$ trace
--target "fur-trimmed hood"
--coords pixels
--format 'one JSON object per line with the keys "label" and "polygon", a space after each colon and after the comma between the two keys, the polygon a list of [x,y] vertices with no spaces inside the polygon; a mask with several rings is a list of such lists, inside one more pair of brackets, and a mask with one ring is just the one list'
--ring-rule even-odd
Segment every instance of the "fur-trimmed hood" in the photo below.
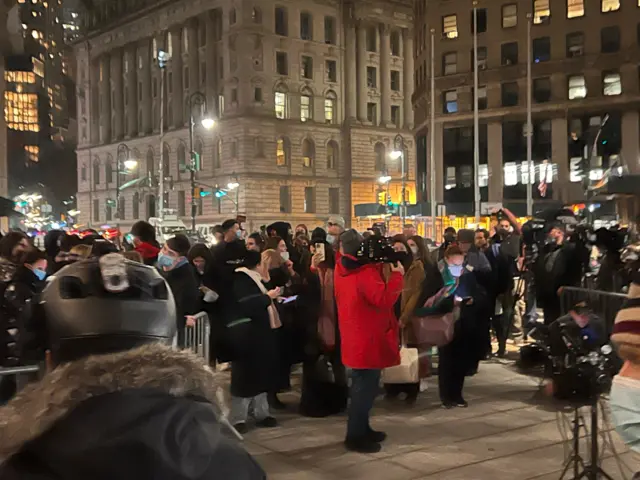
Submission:
{"label": "fur-trimmed hood", "polygon": [[19,451],[25,444],[46,432],[57,422],[85,401],[101,395],[135,389],[146,389],[159,391],[175,397],[197,397],[205,399],[212,404],[217,415],[221,411],[216,403],[217,383],[214,373],[198,357],[183,351],[178,352],[162,345],[154,344],[126,352],[85,358],[59,367],[48,374],[39,382],[28,386],[7,405],[0,409],[0,459],[6,459]]}

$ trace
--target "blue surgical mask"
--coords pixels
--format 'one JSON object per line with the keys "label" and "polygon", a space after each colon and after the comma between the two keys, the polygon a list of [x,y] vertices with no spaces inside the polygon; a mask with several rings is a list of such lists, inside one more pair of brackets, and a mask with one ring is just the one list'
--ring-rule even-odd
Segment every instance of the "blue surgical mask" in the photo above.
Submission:
{"label": "blue surgical mask", "polygon": [[617,432],[627,445],[633,450],[640,453],[640,380],[617,376],[614,380],[610,395],[610,406],[615,427]]}
{"label": "blue surgical mask", "polygon": [[33,269],[33,272],[40,281],[42,281],[46,278],[47,274],[46,271],[39,269]]}
{"label": "blue surgical mask", "polygon": [[449,272],[450,272],[453,277],[457,278],[461,276],[463,271],[463,266],[461,265],[448,265]]}
{"label": "blue surgical mask", "polygon": [[236,236],[238,239],[242,239],[243,237],[243,232],[242,230],[238,230],[236,233]]}
{"label": "blue surgical mask", "polygon": [[174,264],[174,259],[171,257],[167,255],[160,253],[158,256],[157,264],[158,266],[168,268],[173,266]]}

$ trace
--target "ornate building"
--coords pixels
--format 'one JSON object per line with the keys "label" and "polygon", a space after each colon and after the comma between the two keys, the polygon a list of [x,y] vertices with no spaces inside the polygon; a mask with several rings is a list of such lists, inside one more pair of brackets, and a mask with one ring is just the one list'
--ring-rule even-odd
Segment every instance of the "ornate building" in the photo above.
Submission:
{"label": "ornate building", "polygon": [[[191,201],[189,175],[179,167],[189,159],[189,98],[196,90],[206,95],[208,110],[217,120],[212,131],[196,126],[194,148],[202,157],[197,179],[205,194],[238,178],[237,211],[247,215],[250,229],[278,219],[321,225],[331,213],[353,218],[353,204],[377,202],[378,178],[384,170],[394,179],[391,183],[392,199],[400,200],[400,165],[389,157],[395,135],[402,134],[407,148],[408,201],[414,199],[415,150],[412,135],[413,52],[412,9],[410,0],[346,1],[195,0],[170,2],[148,0],[99,2],[84,23],[88,24],[87,38],[76,44],[78,83],[78,199],[82,223],[98,225],[116,221],[114,205],[117,149],[123,142],[138,162],[137,171],[127,173],[122,182],[145,176],[152,180],[123,191],[120,198],[121,225],[156,214],[156,186],[161,153],[160,118],[164,118],[163,176],[167,187],[165,204],[187,218]],[[198,198],[198,224],[214,224],[236,213],[235,193],[218,198],[214,195]],[[164,92],[160,92],[159,50],[169,54]]]}

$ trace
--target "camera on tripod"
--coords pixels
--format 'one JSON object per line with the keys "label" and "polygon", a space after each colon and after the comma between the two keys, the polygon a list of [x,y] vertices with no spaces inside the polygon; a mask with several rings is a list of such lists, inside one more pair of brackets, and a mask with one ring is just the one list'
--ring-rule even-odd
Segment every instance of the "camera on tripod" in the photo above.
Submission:
{"label": "camera on tripod", "polygon": [[396,263],[403,260],[402,254],[394,251],[392,240],[387,237],[383,237],[381,234],[377,233],[370,236],[363,241],[356,254],[356,258],[362,263]]}

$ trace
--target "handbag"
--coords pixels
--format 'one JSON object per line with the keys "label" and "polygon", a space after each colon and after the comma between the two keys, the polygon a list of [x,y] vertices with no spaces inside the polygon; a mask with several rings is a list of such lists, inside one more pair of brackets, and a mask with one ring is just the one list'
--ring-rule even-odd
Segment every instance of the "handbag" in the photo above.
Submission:
{"label": "handbag", "polygon": [[383,382],[389,384],[411,384],[420,382],[419,369],[419,354],[417,348],[410,348],[403,345],[400,350],[400,364],[396,366],[385,368],[382,373]]}
{"label": "handbag", "polygon": [[314,367],[314,372],[316,380],[320,383],[327,384],[331,384],[335,383],[335,376],[332,365],[328,359],[325,355],[320,355],[317,360]]}
{"label": "handbag", "polygon": [[[455,312],[447,312],[413,318],[411,322],[417,345],[441,347],[448,344],[453,340],[456,317]],[[435,307],[439,303],[451,295],[457,285],[458,284],[445,286],[439,291],[425,302],[425,307]]]}

